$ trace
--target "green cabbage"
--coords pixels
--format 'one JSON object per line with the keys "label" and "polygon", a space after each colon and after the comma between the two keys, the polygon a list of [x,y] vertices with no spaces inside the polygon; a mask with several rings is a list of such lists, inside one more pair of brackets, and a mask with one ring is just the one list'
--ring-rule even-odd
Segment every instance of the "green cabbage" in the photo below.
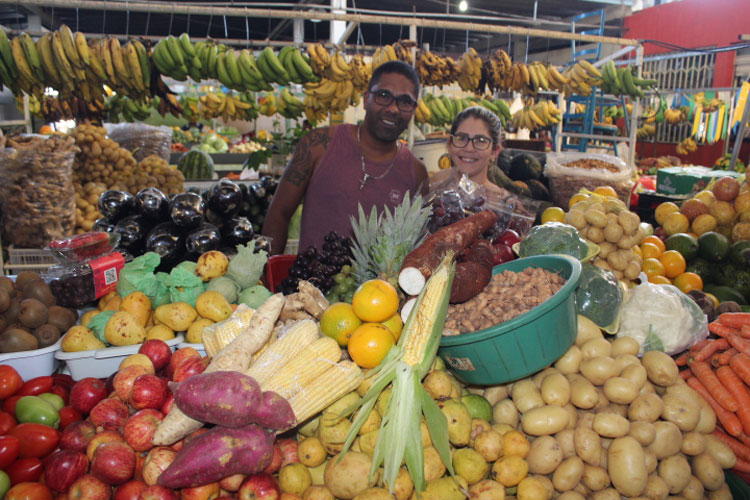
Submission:
{"label": "green cabbage", "polygon": [[262,285],[257,285],[243,290],[239,295],[238,303],[243,303],[252,308],[256,309],[262,305],[268,298],[272,296],[272,293]]}
{"label": "green cabbage", "polygon": [[231,259],[226,276],[230,278],[244,290],[253,286],[257,285],[262,275],[267,259],[267,252],[262,250],[257,252],[254,251],[255,245],[254,239],[246,244],[248,245],[237,245],[237,254]]}
{"label": "green cabbage", "polygon": [[196,301],[199,295],[204,292],[205,288],[202,279],[184,268],[179,266],[172,269],[165,281],[169,291],[169,298],[171,303],[180,302],[185,302],[195,307]]}
{"label": "green cabbage", "polygon": [[232,280],[232,279],[225,276],[220,276],[211,280],[206,287],[206,291],[217,291],[223,295],[230,304],[236,303],[240,289],[239,285]]}
{"label": "green cabbage", "polygon": [[590,319],[601,328],[606,329],[614,324],[618,317],[623,300],[624,294],[615,275],[610,271],[599,268],[589,263],[585,263],[582,267],[582,272],[578,287],[575,291],[577,312]]}
{"label": "green cabbage", "polygon": [[572,256],[579,259],[585,258],[588,253],[588,246],[585,240],[582,239],[575,227],[561,223],[551,222],[542,225],[533,227],[520,243],[520,249],[519,253],[520,257],[526,257],[535,255],[556,254],[564,254]]}

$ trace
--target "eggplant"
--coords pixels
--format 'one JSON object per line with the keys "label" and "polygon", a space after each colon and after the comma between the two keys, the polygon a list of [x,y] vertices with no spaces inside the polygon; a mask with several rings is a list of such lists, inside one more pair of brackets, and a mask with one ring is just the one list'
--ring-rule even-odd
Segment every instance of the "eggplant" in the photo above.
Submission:
{"label": "eggplant", "polygon": [[136,213],[136,205],[134,196],[127,192],[115,190],[107,190],[100,195],[97,203],[99,211],[103,216],[115,221],[132,214]]}
{"label": "eggplant", "polygon": [[163,222],[169,219],[169,200],[165,194],[159,189],[155,187],[149,187],[141,190],[135,195],[136,207],[140,215],[155,223]]}
{"label": "eggplant", "polygon": [[204,201],[200,195],[195,193],[188,192],[178,194],[170,201],[169,210],[171,220],[178,226],[184,229],[190,229],[198,227],[202,221],[204,216],[205,205]]}
{"label": "eggplant", "polygon": [[258,253],[262,250],[270,253],[271,248],[270,244],[270,240],[264,236],[256,235],[254,238],[255,242],[254,253]]}
{"label": "eggplant", "polygon": [[254,236],[254,231],[251,222],[245,217],[234,217],[227,221],[221,229],[222,240],[224,244],[229,246],[244,245],[248,243]]}
{"label": "eggplant", "polygon": [[116,222],[111,219],[106,217],[103,217],[96,220],[92,228],[92,231],[102,231],[110,233],[115,232],[115,228]]}
{"label": "eggplant", "polygon": [[266,188],[260,183],[255,183],[250,186],[250,192],[252,192],[256,199],[256,200],[260,200],[266,196]]}
{"label": "eggplant", "polygon": [[204,211],[204,221],[209,223],[215,226],[220,229],[223,227],[225,220],[224,216],[217,213],[207,207]]}
{"label": "eggplant", "polygon": [[115,226],[115,232],[120,234],[120,240],[117,248],[123,248],[133,255],[137,256],[142,254],[146,237],[148,234],[151,226],[145,218],[139,215],[130,215],[118,221]]}
{"label": "eggplant", "polygon": [[191,260],[196,259],[202,254],[211,250],[218,250],[221,246],[222,241],[220,231],[216,226],[204,222],[198,228],[191,231],[185,236],[185,247],[188,253],[187,257]]}
{"label": "eggplant", "polygon": [[223,217],[231,217],[237,214],[240,209],[244,197],[240,188],[237,184],[228,179],[224,178],[213,185],[209,191],[207,199],[207,204],[210,209],[217,214]]}
{"label": "eggplant", "polygon": [[172,222],[164,222],[153,228],[147,235],[145,243],[145,249],[147,252],[152,251],[160,255],[161,259],[161,264],[165,269],[175,264],[184,257],[185,249],[185,240],[183,232],[181,228]]}

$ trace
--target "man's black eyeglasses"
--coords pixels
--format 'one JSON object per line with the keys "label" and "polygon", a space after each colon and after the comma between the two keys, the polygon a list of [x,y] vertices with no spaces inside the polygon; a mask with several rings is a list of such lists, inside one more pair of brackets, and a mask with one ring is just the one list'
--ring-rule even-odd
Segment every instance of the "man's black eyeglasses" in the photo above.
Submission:
{"label": "man's black eyeglasses", "polygon": [[475,149],[478,150],[485,150],[489,148],[493,142],[492,139],[482,135],[478,135],[471,137],[465,134],[457,134],[451,136],[451,142],[453,146],[460,148],[466,147],[471,140]]}
{"label": "man's black eyeglasses", "polygon": [[374,98],[375,103],[381,106],[387,107],[395,100],[399,110],[403,112],[411,112],[415,110],[418,103],[408,96],[404,95],[397,97],[395,97],[390,91],[382,89],[384,90],[377,90],[371,91]]}

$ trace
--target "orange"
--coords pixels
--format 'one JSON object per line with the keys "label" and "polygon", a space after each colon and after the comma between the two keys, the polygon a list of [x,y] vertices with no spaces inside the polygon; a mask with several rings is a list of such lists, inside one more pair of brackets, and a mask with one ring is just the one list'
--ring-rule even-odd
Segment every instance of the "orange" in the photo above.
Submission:
{"label": "orange", "polygon": [[373,279],[362,283],[353,294],[352,305],[354,313],[363,321],[377,323],[385,321],[397,312],[399,303],[398,294],[394,286],[385,280],[377,279]]}
{"label": "orange", "polygon": [[671,284],[671,280],[670,280],[664,276],[658,275],[655,276],[647,278],[649,282],[653,284],[660,284],[669,285]]}
{"label": "orange", "polygon": [[701,278],[698,274],[690,272],[684,272],[676,277],[673,284],[684,293],[687,293],[691,290],[702,290],[703,286],[703,283]]}
{"label": "orange", "polygon": [[669,202],[659,204],[655,210],[654,216],[656,220],[659,225],[663,226],[666,219],[670,214],[677,212],[679,213],[679,207],[675,203]]}
{"label": "orange", "polygon": [[561,208],[552,206],[545,209],[542,214],[541,221],[543,225],[549,222],[564,222],[565,216],[565,212]]}
{"label": "orange", "polygon": [[607,197],[618,198],[617,192],[612,187],[607,185],[608,186],[600,186],[594,189],[593,193],[603,196]]}
{"label": "orange", "polygon": [[664,275],[671,279],[675,278],[686,271],[686,261],[683,255],[679,252],[675,250],[669,250],[662,253],[658,260],[664,265],[665,272]]}
{"label": "orange", "polygon": [[666,272],[664,264],[659,260],[655,258],[648,258],[643,260],[642,270],[648,277],[650,282],[652,277],[657,276],[665,276],[665,272]]}
{"label": "orange", "polygon": [[353,332],[348,344],[348,351],[351,358],[357,365],[363,368],[373,368],[379,365],[388,352],[394,345],[394,337],[392,333],[388,328],[381,324],[375,323],[364,323]]}
{"label": "orange", "polygon": [[642,240],[642,244],[645,243],[650,243],[655,245],[660,248],[661,252],[663,252],[666,250],[666,246],[663,240],[658,237],[654,235],[651,235],[646,237]]}
{"label": "orange", "polygon": [[661,248],[656,245],[652,243],[643,243],[640,247],[643,259],[653,258],[658,259],[663,252]]}
{"label": "orange", "polygon": [[577,203],[583,201],[587,200],[590,196],[584,193],[577,193],[570,198],[569,203],[569,208],[570,208]]}
{"label": "orange", "polygon": [[397,312],[387,320],[381,323],[385,326],[390,330],[394,337],[394,341],[398,342],[403,327],[403,323],[400,314]]}
{"label": "orange", "polygon": [[323,334],[336,340],[340,346],[347,346],[352,334],[362,323],[353,310],[350,304],[343,302],[339,302],[331,305],[326,308],[321,316],[320,323],[321,330]]}

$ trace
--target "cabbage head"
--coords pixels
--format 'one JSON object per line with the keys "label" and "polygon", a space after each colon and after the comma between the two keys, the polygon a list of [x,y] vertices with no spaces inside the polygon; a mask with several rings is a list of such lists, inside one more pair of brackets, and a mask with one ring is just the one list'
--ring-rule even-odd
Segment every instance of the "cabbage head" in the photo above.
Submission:
{"label": "cabbage head", "polygon": [[583,240],[575,227],[561,223],[551,222],[545,224],[533,227],[520,243],[520,249],[519,253],[520,257],[549,254],[564,254],[572,256],[579,259],[585,258],[588,252],[588,246],[585,240]]}

